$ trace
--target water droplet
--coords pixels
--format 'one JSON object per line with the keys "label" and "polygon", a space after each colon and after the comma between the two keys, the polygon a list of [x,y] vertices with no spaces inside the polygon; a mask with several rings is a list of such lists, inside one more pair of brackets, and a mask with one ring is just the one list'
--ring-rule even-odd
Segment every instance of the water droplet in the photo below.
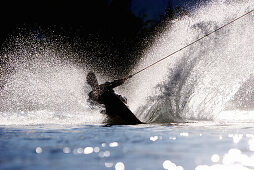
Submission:
{"label": "water droplet", "polygon": [[116,162],[115,169],[116,170],[124,170],[125,168],[125,166],[123,162],[118,162],[117,164]]}
{"label": "water droplet", "polygon": [[64,153],[70,153],[71,151],[69,147],[64,147],[63,150]]}
{"label": "water droplet", "polygon": [[94,151],[92,147],[86,147],[84,150],[84,154],[90,154],[94,152],[92,151]]}
{"label": "water droplet", "polygon": [[214,154],[213,156],[212,154],[211,161],[214,162],[218,162],[220,160],[220,156],[218,154]]}
{"label": "water droplet", "polygon": [[37,154],[43,153],[41,152],[43,151],[41,147],[36,147],[35,151],[36,151]]}
{"label": "water droplet", "polygon": [[118,143],[117,142],[113,142],[108,145],[111,147],[117,147],[118,145]]}

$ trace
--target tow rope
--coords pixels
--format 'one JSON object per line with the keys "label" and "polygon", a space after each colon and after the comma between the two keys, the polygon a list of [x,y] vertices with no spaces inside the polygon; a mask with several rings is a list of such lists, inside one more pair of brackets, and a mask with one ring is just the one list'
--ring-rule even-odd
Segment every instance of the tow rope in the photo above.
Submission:
{"label": "tow rope", "polygon": [[231,24],[244,17],[248,15],[254,11],[254,9],[237,18],[222,26],[207,34],[200,38],[185,46],[168,55],[165,57],[142,69],[127,77],[126,79],[128,79],[132,77],[149,68],[164,60],[173,55],[177,53],[194,44],[209,36],[214,33],[223,28]]}

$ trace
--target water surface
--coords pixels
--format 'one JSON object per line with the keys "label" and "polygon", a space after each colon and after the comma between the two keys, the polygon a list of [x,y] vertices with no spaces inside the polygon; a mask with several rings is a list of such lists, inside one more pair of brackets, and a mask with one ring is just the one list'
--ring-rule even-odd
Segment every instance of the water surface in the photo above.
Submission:
{"label": "water surface", "polygon": [[187,170],[196,169],[224,169],[228,168],[241,169],[254,169],[254,127],[252,123],[233,123],[229,124],[209,122],[191,122],[193,123],[156,124],[129,126],[119,126],[89,125],[40,125],[18,126],[1,126],[0,131],[1,138],[0,143],[0,155],[1,169],[86,169],[93,170],[110,169],[144,170],[167,169]]}

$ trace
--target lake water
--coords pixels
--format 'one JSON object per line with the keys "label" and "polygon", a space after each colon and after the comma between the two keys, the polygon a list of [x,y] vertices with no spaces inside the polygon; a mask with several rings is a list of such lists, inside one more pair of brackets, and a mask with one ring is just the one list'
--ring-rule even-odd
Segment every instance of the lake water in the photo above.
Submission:
{"label": "lake water", "polygon": [[[2,57],[8,59],[1,70],[0,99],[0,168],[5,170],[20,169],[28,170],[35,169],[49,169],[56,170],[60,169],[115,170],[156,170],[160,169],[179,170],[245,170],[254,169],[254,75],[253,71],[254,65],[254,13],[246,16],[176,54],[140,73],[129,80],[115,91],[127,97],[129,107],[140,120],[149,124],[133,126],[106,126],[102,124],[103,117],[100,113],[101,108],[93,107],[87,103],[88,94],[91,89],[86,82],[85,78],[88,71],[94,69],[87,66],[82,66],[78,63],[72,62],[72,58],[79,55],[68,48],[57,39],[54,41],[47,37],[38,40],[34,35],[11,37],[14,41],[12,46],[5,50]],[[254,0],[213,0],[191,9],[189,14],[173,21],[159,34],[130,73],[132,74],[191,43],[240,16],[252,10],[254,5]],[[111,81],[111,77],[107,77],[102,73],[96,72],[100,83]],[[178,121],[187,123],[169,123]]]}
{"label": "lake water", "polygon": [[26,170],[33,169],[63,169],[112,170],[156,170],[160,169],[181,170],[205,170],[234,169],[239,170],[244,169],[254,169],[254,127],[253,123],[217,123],[204,121],[200,122],[167,124],[155,124],[131,126],[114,126],[106,127],[102,125],[53,125],[5,126],[0,126],[0,169],[22,169]]}

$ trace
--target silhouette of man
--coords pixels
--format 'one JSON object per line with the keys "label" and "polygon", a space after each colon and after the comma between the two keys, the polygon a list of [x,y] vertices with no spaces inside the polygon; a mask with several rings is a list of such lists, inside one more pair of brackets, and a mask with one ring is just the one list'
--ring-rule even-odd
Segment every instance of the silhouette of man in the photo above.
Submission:
{"label": "silhouette of man", "polygon": [[96,77],[94,73],[93,72],[89,72],[87,75],[87,83],[91,86],[92,90],[88,95],[90,100],[92,100],[98,102],[100,104],[105,104],[103,96],[106,93],[113,93],[118,96],[120,100],[126,104],[127,104],[127,99],[124,97],[120,95],[116,94],[115,93],[113,89],[114,88],[121,85],[125,82],[127,78],[113,81],[114,82],[107,82],[103,84],[99,85]]}
{"label": "silhouette of man", "polygon": [[107,116],[107,120],[105,121],[109,124],[137,124],[142,123],[136,117],[128,108],[125,104],[127,104],[127,99],[124,97],[115,93],[113,89],[118,86],[122,85],[129,77],[127,78],[116,80],[112,82],[107,82],[103,84],[99,85],[99,84],[95,75],[92,71],[87,74],[87,83],[91,86],[92,90],[88,95],[89,97],[90,103],[93,103],[90,101],[95,101],[96,103],[103,104],[106,108],[106,110],[101,112],[101,113],[105,113]]}

